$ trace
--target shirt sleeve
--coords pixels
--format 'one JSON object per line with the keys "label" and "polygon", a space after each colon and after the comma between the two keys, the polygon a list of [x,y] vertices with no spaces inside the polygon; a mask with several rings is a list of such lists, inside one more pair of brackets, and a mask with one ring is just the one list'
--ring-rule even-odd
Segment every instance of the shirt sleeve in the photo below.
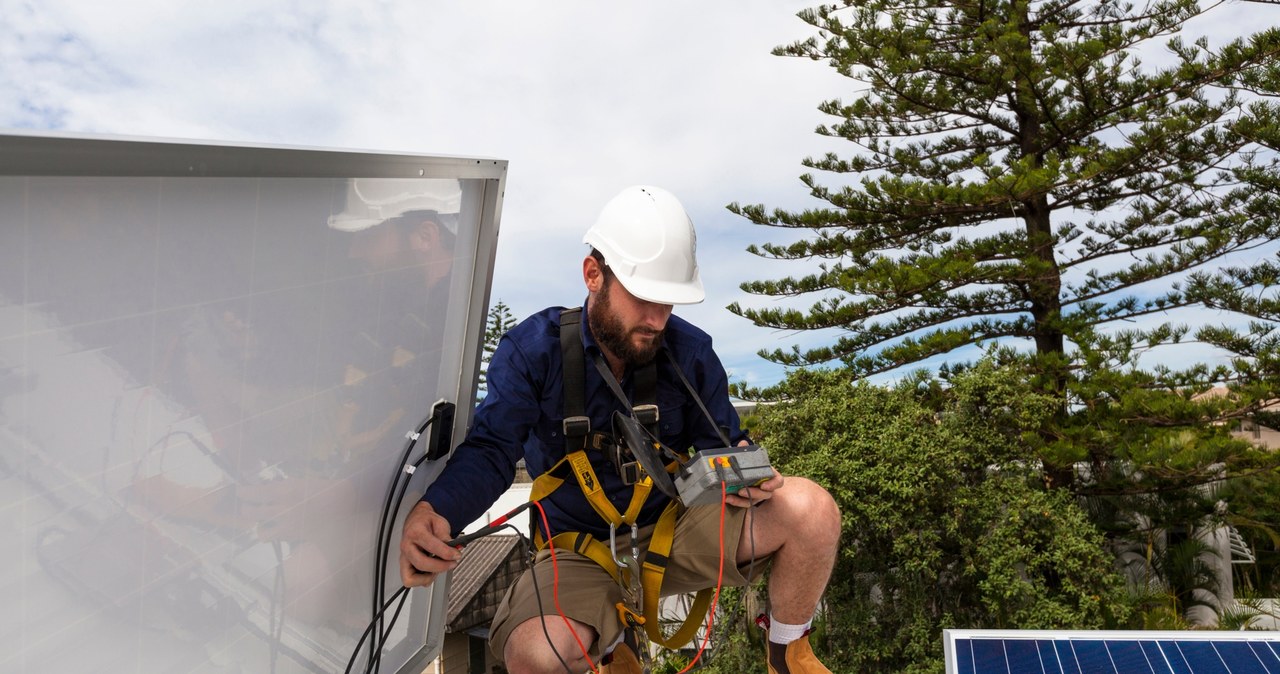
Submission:
{"label": "shirt sleeve", "polygon": [[487,393],[474,415],[472,426],[463,442],[455,449],[443,471],[429,487],[423,497],[437,513],[445,517],[455,535],[481,516],[513,482],[517,463],[523,456],[524,443],[539,414],[539,389],[525,356],[514,340],[503,338],[492,357],[487,372]]}

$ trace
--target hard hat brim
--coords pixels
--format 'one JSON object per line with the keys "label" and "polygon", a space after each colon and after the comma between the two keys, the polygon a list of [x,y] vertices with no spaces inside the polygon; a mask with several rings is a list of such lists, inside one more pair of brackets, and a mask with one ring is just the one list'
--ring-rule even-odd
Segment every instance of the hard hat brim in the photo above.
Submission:
{"label": "hard hat brim", "polygon": [[353,217],[342,215],[337,215],[329,217],[328,222],[329,228],[348,233],[353,233],[360,232],[375,226],[379,225],[387,219],[383,218],[369,218]]}
{"label": "hard hat brim", "polygon": [[705,300],[705,290],[700,278],[696,276],[691,281],[679,283],[665,282],[635,277],[625,278],[620,275],[614,274],[617,279],[629,293],[640,299],[658,304],[677,305],[699,304]]}

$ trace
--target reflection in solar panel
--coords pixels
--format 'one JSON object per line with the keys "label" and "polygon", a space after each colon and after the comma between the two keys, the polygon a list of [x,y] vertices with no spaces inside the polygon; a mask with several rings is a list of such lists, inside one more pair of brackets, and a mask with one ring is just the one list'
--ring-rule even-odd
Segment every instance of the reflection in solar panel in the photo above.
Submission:
{"label": "reflection in solar panel", "polygon": [[944,630],[946,674],[1026,674],[1280,674],[1280,632],[1220,631],[1047,631],[1025,630]]}

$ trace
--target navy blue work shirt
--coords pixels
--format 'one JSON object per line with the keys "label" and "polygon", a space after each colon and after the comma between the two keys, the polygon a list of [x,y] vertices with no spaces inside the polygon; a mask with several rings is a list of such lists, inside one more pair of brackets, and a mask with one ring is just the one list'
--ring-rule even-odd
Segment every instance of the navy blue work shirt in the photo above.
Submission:
{"label": "navy blue work shirt", "polygon": [[[518,459],[524,458],[530,474],[535,477],[553,467],[565,454],[562,356],[559,333],[561,308],[553,307],[527,318],[503,336],[487,369],[487,394],[475,413],[471,429],[422,498],[447,519],[455,534],[481,516],[513,482]],[[712,348],[711,336],[684,320],[672,314],[664,331],[664,344],[720,426],[728,428],[730,439],[735,445],[746,436],[728,396],[727,375]],[[723,442],[664,356],[657,356],[659,438],[674,451],[723,447]],[[608,537],[608,525],[592,508],[571,475],[560,488],[542,501],[553,535],[566,531],[587,532],[598,538]],[[584,310],[581,325],[583,343],[586,350],[585,385],[586,412],[595,431],[611,432],[611,417],[616,410],[628,413],[590,361],[599,351]],[[597,476],[619,513],[625,512],[633,491],[600,452],[588,451]],[[636,522],[641,526],[654,523],[671,499],[654,487]],[[634,396],[632,371],[628,369],[620,383],[629,397]]]}

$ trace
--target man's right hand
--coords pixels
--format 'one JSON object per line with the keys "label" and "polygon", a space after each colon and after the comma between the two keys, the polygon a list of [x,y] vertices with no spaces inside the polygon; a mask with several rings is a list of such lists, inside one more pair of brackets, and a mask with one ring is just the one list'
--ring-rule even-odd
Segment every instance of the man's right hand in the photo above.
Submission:
{"label": "man's right hand", "polygon": [[421,501],[410,512],[405,520],[400,549],[400,565],[402,584],[407,587],[429,586],[439,574],[451,570],[457,566],[461,555],[460,551],[446,545],[451,536],[451,529],[447,520],[435,512],[429,503]]}

